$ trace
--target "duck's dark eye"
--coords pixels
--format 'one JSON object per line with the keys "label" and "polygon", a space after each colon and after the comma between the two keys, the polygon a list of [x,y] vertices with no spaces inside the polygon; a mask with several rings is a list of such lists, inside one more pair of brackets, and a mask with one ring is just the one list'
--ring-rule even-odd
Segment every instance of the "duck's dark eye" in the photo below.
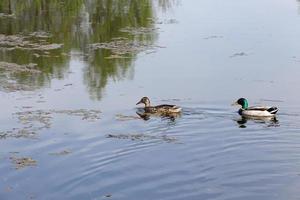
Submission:
{"label": "duck's dark eye", "polygon": [[245,99],[244,98],[240,98],[237,102],[238,104],[243,105],[245,101]]}

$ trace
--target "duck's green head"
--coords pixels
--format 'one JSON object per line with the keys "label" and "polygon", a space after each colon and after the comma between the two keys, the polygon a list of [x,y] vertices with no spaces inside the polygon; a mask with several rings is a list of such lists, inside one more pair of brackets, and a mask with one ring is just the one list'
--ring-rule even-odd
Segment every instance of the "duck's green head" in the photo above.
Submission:
{"label": "duck's green head", "polygon": [[237,100],[236,103],[236,104],[241,105],[243,109],[247,109],[248,107],[248,102],[245,98],[241,98]]}

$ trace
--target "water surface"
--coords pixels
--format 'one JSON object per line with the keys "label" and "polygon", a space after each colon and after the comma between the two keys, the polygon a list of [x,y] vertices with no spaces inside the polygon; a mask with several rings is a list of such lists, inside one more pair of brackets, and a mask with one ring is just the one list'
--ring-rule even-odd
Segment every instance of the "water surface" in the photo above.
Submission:
{"label": "water surface", "polygon": [[[158,199],[273,199],[299,199],[300,173],[300,137],[299,76],[300,50],[299,41],[300,27],[299,2],[294,0],[229,1],[189,0],[182,1],[174,0],[110,0],[18,1],[11,0],[0,2],[0,60],[1,64],[13,63],[24,66],[32,62],[37,73],[0,69],[0,102],[1,106],[0,123],[0,161],[0,199]],[[243,120],[237,113],[237,108],[229,105],[239,97],[246,97],[250,104],[274,105],[280,108],[276,120]],[[183,114],[175,118],[151,116],[145,120],[137,116],[135,103],[143,96],[149,96],[153,104],[168,103],[177,104],[183,107]],[[117,50],[109,49],[114,45],[120,45]]]}

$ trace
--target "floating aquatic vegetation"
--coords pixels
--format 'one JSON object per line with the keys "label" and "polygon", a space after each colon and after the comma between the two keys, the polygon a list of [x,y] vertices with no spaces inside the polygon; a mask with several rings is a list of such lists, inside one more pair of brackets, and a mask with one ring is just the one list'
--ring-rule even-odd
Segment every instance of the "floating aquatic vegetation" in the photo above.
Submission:
{"label": "floating aquatic vegetation", "polygon": [[38,132],[42,131],[43,129],[47,129],[51,128],[53,118],[55,114],[62,114],[66,115],[71,116],[81,117],[81,120],[94,121],[101,119],[99,115],[102,111],[96,110],[76,109],[78,110],[41,110],[27,111],[17,112],[12,115],[17,118],[18,122],[22,127],[17,127],[10,129],[12,130],[4,131],[0,132],[0,139],[15,138],[35,138]]}
{"label": "floating aquatic vegetation", "polygon": [[133,120],[140,119],[140,117],[136,116],[130,116],[119,114],[118,114],[114,117],[116,117],[116,120],[120,121],[124,121]]}
{"label": "floating aquatic vegetation", "polygon": [[104,197],[108,198],[112,197],[112,194],[108,194],[104,195]]}
{"label": "floating aquatic vegetation", "polygon": [[18,120],[18,123],[23,126],[21,127],[15,127],[8,131],[4,131],[0,133],[0,137],[1,139],[12,138],[35,138],[38,131],[42,130],[43,129],[50,128],[51,124],[51,121],[52,117],[49,112],[45,112],[41,110],[36,110],[38,111],[27,111],[14,113],[14,116],[16,116]]}
{"label": "floating aquatic vegetation", "polygon": [[122,57],[127,54],[135,54],[139,53],[143,51],[151,50],[155,50],[157,48],[163,48],[160,46],[158,46],[144,43],[140,41],[130,41],[129,39],[125,38],[114,38],[112,41],[108,42],[99,43],[95,43],[90,45],[90,48],[94,50],[100,49],[104,49],[111,50],[112,54],[112,56],[119,56],[116,58]]}
{"label": "floating aquatic vegetation", "polygon": [[33,167],[37,165],[37,161],[32,159],[31,157],[10,157],[10,159],[15,166],[15,169],[19,169],[27,167]]}
{"label": "floating aquatic vegetation", "polygon": [[74,85],[71,83],[66,84],[64,85],[65,87]]}
{"label": "floating aquatic vegetation", "polygon": [[230,58],[236,57],[239,56],[248,56],[248,54],[244,52],[238,52],[240,53],[236,53],[230,56]]}
{"label": "floating aquatic vegetation", "polygon": [[107,59],[114,59],[127,58],[131,58],[129,57],[118,55],[113,55],[115,54],[111,55],[107,57],[104,58]]}
{"label": "floating aquatic vegetation", "polygon": [[8,135],[6,132],[0,132],[0,139],[6,139]]}
{"label": "floating aquatic vegetation", "polygon": [[0,69],[1,69],[7,72],[16,73],[24,72],[29,73],[41,73],[41,71],[36,68],[38,64],[32,63],[21,65],[15,63],[1,62],[0,63]]}
{"label": "floating aquatic vegetation", "polygon": [[32,91],[36,89],[38,87],[22,84],[20,84],[10,80],[6,80],[4,79],[5,80],[0,80],[0,90],[7,92],[11,92],[24,91]]}
{"label": "floating aquatic vegetation", "polygon": [[65,150],[63,150],[58,152],[50,153],[50,155],[60,156],[64,155],[68,155],[68,154],[72,153],[72,151],[67,149]]}
{"label": "floating aquatic vegetation", "polygon": [[179,23],[178,20],[174,19],[166,19],[165,21],[164,19],[164,24],[175,24]]}
{"label": "floating aquatic vegetation", "polygon": [[0,18],[15,18],[16,17],[15,14],[12,14],[0,13]]}
{"label": "floating aquatic vegetation", "polygon": [[20,123],[24,125],[31,125],[29,126],[33,127],[35,122],[41,124],[41,126],[37,128],[39,129],[50,128],[51,124],[51,121],[53,117],[53,114],[65,114],[71,116],[77,116],[82,118],[82,120],[87,120],[91,121],[100,119],[99,113],[100,115],[101,111],[97,110],[75,109],[77,110],[43,110],[27,111],[19,112],[15,113]]}
{"label": "floating aquatic vegetation", "polygon": [[124,139],[135,141],[155,140],[161,140],[168,143],[177,142],[177,138],[168,136],[167,135],[157,136],[150,135],[137,133],[138,134],[109,134],[106,136],[107,138]]}
{"label": "floating aquatic vegetation", "polygon": [[179,23],[178,20],[174,19],[167,19],[161,20],[157,18],[149,18],[148,20],[153,24],[175,24]]}
{"label": "floating aquatic vegetation", "polygon": [[13,75],[23,73],[30,74],[34,74],[41,73],[41,70],[40,70],[36,68],[37,64],[32,63],[21,65],[15,63],[1,62],[0,63],[0,69],[1,73],[0,82],[0,90],[2,90],[6,92],[25,91],[31,91],[35,89],[36,89],[36,87],[31,85],[17,83],[13,78],[11,78]]}
{"label": "floating aquatic vegetation", "polygon": [[129,33],[133,35],[148,34],[152,34],[160,28],[150,27],[126,27],[121,29],[120,28],[120,32],[124,32]]}
{"label": "floating aquatic vegetation", "polygon": [[18,122],[23,125],[24,125],[28,126],[24,128],[28,128],[34,131],[40,130],[46,128],[50,128],[51,124],[51,118],[52,120],[51,112],[42,110],[36,110],[34,111],[28,111],[18,112],[14,114],[18,118]]}
{"label": "floating aquatic vegetation", "polygon": [[150,139],[154,137],[155,136],[151,136],[143,134],[109,134],[108,133],[107,138],[125,139],[129,139],[135,141],[133,140],[138,140],[143,141],[145,139]]}
{"label": "floating aquatic vegetation", "polygon": [[76,116],[81,117],[82,120],[95,121],[100,119],[100,116],[99,116],[101,112],[100,110],[94,110],[79,109],[75,110],[50,110],[50,113],[63,114],[65,114],[71,116]]}
{"label": "floating aquatic vegetation", "polygon": [[29,129],[29,127],[24,127],[26,128],[15,128],[14,131],[7,131],[6,133],[8,137],[17,138],[33,138],[31,139],[35,138],[36,134],[35,132]]}
{"label": "floating aquatic vegetation", "polygon": [[50,37],[52,36],[46,33],[45,33],[34,32],[33,34],[32,32],[29,36],[19,35],[6,35],[0,34],[0,47],[12,50],[16,49],[29,50],[44,51],[60,49],[62,48],[63,44],[59,44],[53,43],[50,44],[45,41],[39,43],[31,40],[31,37],[36,37],[43,38]]}
{"label": "floating aquatic vegetation", "polygon": [[53,43],[52,44],[40,45],[33,45],[33,47],[31,48],[27,48],[27,49],[31,50],[30,49],[34,50],[45,51],[52,50],[61,49],[63,46],[63,44],[59,44]]}
{"label": "floating aquatic vegetation", "polygon": [[6,35],[0,34],[0,47],[13,47],[29,45],[30,43],[29,41],[25,41],[24,38],[24,36],[18,35]]}
{"label": "floating aquatic vegetation", "polygon": [[51,34],[47,32],[42,31],[38,31],[36,32],[30,33],[29,35],[33,37],[40,38],[48,38],[52,37],[52,34]]}

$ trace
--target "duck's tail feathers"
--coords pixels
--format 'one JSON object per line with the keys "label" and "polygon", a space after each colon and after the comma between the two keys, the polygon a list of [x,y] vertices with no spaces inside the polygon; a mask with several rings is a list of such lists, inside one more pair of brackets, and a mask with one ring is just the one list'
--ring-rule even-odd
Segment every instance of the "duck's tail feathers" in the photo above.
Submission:
{"label": "duck's tail feathers", "polygon": [[278,112],[278,108],[276,107],[272,107],[267,110],[270,114],[276,114]]}
{"label": "duck's tail feathers", "polygon": [[174,112],[181,112],[182,110],[182,108],[177,106],[174,106],[173,109]]}

